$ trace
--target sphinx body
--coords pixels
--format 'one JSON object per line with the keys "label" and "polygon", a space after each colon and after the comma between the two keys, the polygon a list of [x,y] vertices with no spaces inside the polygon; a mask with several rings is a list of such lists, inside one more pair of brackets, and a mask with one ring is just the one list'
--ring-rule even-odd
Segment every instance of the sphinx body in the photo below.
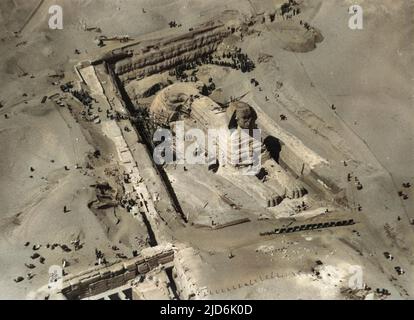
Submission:
{"label": "sphinx body", "polygon": [[[213,149],[221,151],[221,156],[211,153],[211,149],[207,148],[209,142],[203,143],[199,151],[208,159],[218,159],[215,168],[216,173],[222,176],[241,188],[248,191],[252,196],[264,197],[267,207],[277,206],[285,198],[295,199],[304,196],[307,192],[300,181],[279,165],[262,142],[263,137],[257,135],[258,129],[256,123],[257,115],[254,109],[246,103],[239,101],[231,102],[227,108],[223,108],[208,97],[200,94],[200,86],[188,83],[176,83],[158,92],[150,107],[150,114],[157,124],[171,129],[174,135],[178,135],[178,127],[184,123],[186,128],[195,128],[204,132],[206,137],[210,136],[207,132],[213,130],[220,133],[216,142],[217,148]],[[257,165],[254,159],[242,154],[247,152],[252,155],[259,147],[259,167],[254,167],[254,175],[251,174],[253,166]],[[237,150],[237,153],[227,152],[230,150]],[[245,161],[238,161],[241,157]],[[241,145],[248,147],[243,149]]]}

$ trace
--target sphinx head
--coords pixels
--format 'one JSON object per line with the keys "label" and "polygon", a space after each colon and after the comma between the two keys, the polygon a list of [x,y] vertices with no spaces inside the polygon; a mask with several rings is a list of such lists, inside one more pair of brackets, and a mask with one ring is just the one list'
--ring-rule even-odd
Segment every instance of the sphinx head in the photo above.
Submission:
{"label": "sphinx head", "polygon": [[251,106],[246,103],[240,101],[236,101],[231,103],[229,107],[231,114],[232,112],[231,118],[231,122],[233,122],[233,127],[236,123],[238,128],[245,129],[253,129],[256,127],[256,123],[257,115],[255,111]]}

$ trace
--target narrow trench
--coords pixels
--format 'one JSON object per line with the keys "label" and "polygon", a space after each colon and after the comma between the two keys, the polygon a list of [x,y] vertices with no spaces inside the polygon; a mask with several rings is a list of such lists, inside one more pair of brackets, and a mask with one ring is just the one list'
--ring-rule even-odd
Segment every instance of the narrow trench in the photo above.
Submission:
{"label": "narrow trench", "polygon": [[[187,224],[188,221],[184,214],[181,206],[175,192],[167,175],[165,171],[162,167],[154,164],[154,165],[164,184],[171,199],[174,207],[176,211]],[[134,106],[131,101],[129,97],[125,91],[123,86],[120,82],[118,77],[114,74],[113,70],[110,66],[108,69],[110,75],[115,82],[117,90],[118,90],[124,103],[130,114],[134,115],[136,112]],[[149,242],[150,246],[156,246],[157,242],[155,234],[149,221],[145,213],[141,213],[143,221],[146,226],[149,238]],[[145,128],[145,126],[138,126],[134,123],[132,123],[135,128],[143,140],[148,152],[152,152],[153,147],[150,138],[142,128]],[[176,284],[174,278],[173,273],[173,269],[172,267],[165,270],[167,276],[169,280],[171,290],[176,300],[180,299]]]}
{"label": "narrow trench", "polygon": [[156,239],[155,234],[149,221],[145,213],[141,212],[141,215],[144,223],[147,229],[149,239],[149,243],[151,247],[157,246],[158,244]]}
{"label": "narrow trench", "polygon": [[[188,224],[188,220],[185,215],[180,204],[177,196],[172,186],[167,174],[162,166],[153,164],[159,175],[172,201],[174,208],[184,222]],[[116,84],[116,89],[118,90],[125,105],[131,115],[136,115],[137,113],[134,106],[119,79],[114,72],[111,66],[108,66],[109,75],[113,78]],[[148,152],[152,155],[153,147],[151,137],[148,137],[148,134],[141,128],[145,128],[144,123],[142,126],[131,121],[132,124],[143,140]],[[138,116],[139,121],[143,121]]]}
{"label": "narrow trench", "polygon": [[[164,169],[160,166],[156,165],[157,169],[168,192],[171,198],[174,208],[179,214],[181,218],[186,222],[184,223],[188,223],[188,220],[183,211],[176,194],[172,186],[167,174]],[[147,147],[148,149],[148,144]]]}
{"label": "narrow trench", "polygon": [[176,300],[180,300],[179,294],[177,288],[174,278],[173,273],[173,267],[169,267],[171,268],[166,268],[165,271],[170,282],[170,287],[174,295],[174,297]]}

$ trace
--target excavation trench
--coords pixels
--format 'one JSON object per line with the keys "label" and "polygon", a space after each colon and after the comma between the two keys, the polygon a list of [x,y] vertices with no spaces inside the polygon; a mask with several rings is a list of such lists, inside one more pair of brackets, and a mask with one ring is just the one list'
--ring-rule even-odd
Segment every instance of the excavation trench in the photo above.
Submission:
{"label": "excavation trench", "polygon": [[[107,69],[111,78],[112,78],[115,85],[116,89],[121,97],[124,104],[129,113],[134,119],[131,123],[140,137],[142,138],[145,145],[148,153],[152,156],[154,146],[152,136],[148,130],[146,130],[148,124],[146,118],[138,111],[136,109],[125,90],[119,78],[115,73],[112,68],[113,67],[107,65]],[[183,221],[188,224],[188,220],[186,216],[183,211],[177,196],[172,186],[167,174],[162,166],[158,165],[153,162],[153,165],[161,179],[162,182],[169,195],[172,204],[175,210]]]}

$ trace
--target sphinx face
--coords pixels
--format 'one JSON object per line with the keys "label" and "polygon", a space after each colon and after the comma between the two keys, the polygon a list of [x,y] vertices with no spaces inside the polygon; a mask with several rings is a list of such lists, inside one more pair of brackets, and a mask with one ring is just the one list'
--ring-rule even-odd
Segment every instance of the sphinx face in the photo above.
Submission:
{"label": "sphinx face", "polygon": [[239,127],[243,129],[251,129],[255,127],[256,114],[253,109],[249,106],[245,107],[240,107],[236,109],[236,118],[238,126]]}

